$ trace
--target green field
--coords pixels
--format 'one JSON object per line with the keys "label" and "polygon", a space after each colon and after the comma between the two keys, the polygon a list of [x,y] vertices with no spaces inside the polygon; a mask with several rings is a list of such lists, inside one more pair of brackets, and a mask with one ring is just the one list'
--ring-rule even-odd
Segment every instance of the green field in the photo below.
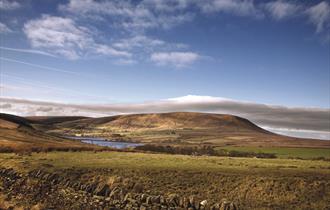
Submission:
{"label": "green field", "polygon": [[259,171],[275,172],[286,171],[313,172],[311,171],[319,172],[330,173],[330,161],[305,160],[287,159],[268,159],[246,158],[217,157],[205,156],[170,155],[164,154],[150,154],[142,153],[120,152],[51,152],[49,153],[34,153],[28,156],[21,156],[13,154],[0,154],[0,161],[2,166],[15,168],[19,170],[23,169],[30,170],[45,165],[49,165],[54,169],[62,169],[74,167],[77,168],[112,168],[157,170],[161,169],[181,171],[189,170],[217,171],[234,172],[239,171],[249,173],[251,168],[256,172]]}
{"label": "green field", "polygon": [[322,157],[328,159],[330,158],[330,149],[328,148],[292,148],[272,147],[241,147],[229,146],[225,146],[223,147],[219,147],[216,149],[224,149],[230,151],[250,152],[261,153],[271,153],[275,154],[278,158],[294,158],[311,159],[318,158]]}
{"label": "green field", "polygon": [[[19,155],[12,153],[0,153],[0,167],[12,168],[22,174],[28,174],[35,169],[57,174],[65,179],[69,179],[81,183],[107,183],[127,190],[131,190],[130,186],[137,184],[143,187],[143,192],[152,195],[170,195],[174,193],[183,196],[194,196],[200,201],[205,199],[213,203],[226,199],[235,202],[242,209],[325,209],[330,201],[330,161],[316,160],[285,159],[281,158],[273,159],[241,158],[206,156],[199,156],[121,152],[44,152],[25,155]],[[38,193],[33,194],[27,189],[47,189],[47,184],[30,178],[28,182],[30,187],[22,189],[17,183],[17,198],[11,197],[11,202],[16,203],[24,202],[30,204]],[[46,203],[57,202],[56,206],[63,201],[58,197],[64,190],[52,190],[46,194],[54,197],[46,199]],[[76,200],[76,191],[70,195],[69,200]],[[10,199],[0,193],[0,204],[1,197]],[[66,191],[71,190],[62,186]],[[85,195],[79,202],[86,198]],[[291,206],[297,208],[287,208]]]}

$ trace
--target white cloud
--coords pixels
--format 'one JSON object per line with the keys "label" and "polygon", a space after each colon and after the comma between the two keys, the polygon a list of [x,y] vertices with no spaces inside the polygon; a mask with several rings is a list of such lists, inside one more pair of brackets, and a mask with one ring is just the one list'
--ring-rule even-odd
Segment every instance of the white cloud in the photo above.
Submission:
{"label": "white cloud", "polygon": [[279,20],[286,18],[290,16],[296,15],[297,11],[302,7],[292,2],[287,2],[282,0],[278,0],[276,1],[270,2],[265,4],[265,7],[266,9],[274,19]]}
{"label": "white cloud", "polygon": [[315,25],[317,34],[322,32],[330,27],[330,6],[328,2],[324,1],[318,3],[312,6],[308,7],[300,2],[293,2],[282,0],[276,0],[278,1],[273,1],[265,4],[264,8],[267,10],[274,19],[279,20],[293,16],[302,17],[307,17],[309,22]]}
{"label": "white cloud", "polygon": [[221,12],[223,12],[235,14],[241,16],[246,16],[261,17],[262,15],[261,11],[258,10],[255,5],[253,0],[207,0],[205,1],[198,1],[200,7],[204,13]]}
{"label": "white cloud", "polygon": [[83,57],[89,53],[93,54],[97,54],[108,55],[118,57],[122,56],[126,57],[130,55],[128,52],[116,50],[110,46],[96,43],[93,37],[93,33],[85,27],[80,26],[76,24],[74,20],[67,18],[44,15],[40,19],[32,20],[28,22],[24,25],[24,31],[30,42],[32,47],[44,50],[48,52],[63,56],[69,59],[77,59]]}
{"label": "white cloud", "polygon": [[[170,43],[157,39],[150,38],[144,35],[135,35],[128,38],[124,38],[112,41],[112,44],[98,43],[94,39],[99,33],[96,34],[87,28],[80,26],[72,19],[68,18],[43,15],[41,18],[28,21],[24,26],[24,31],[31,44],[31,46],[37,50],[24,51],[27,52],[35,53],[44,52],[39,54],[52,54],[62,56],[71,59],[77,59],[89,56],[94,54],[99,55],[104,55],[118,58],[114,63],[121,64],[132,64],[137,59],[149,59],[149,54],[157,49],[158,50],[175,50],[183,48],[186,45],[179,43]],[[183,55],[178,54],[182,61],[177,64],[177,66],[190,63],[189,60],[197,59],[191,54],[186,54],[186,57],[191,56],[184,60]]]}
{"label": "white cloud", "polygon": [[[68,4],[59,6],[61,10],[73,14],[78,15],[82,18],[93,18],[106,21],[112,26],[121,27],[130,30],[143,30],[151,28],[170,28],[192,20],[195,16],[196,8],[204,13],[226,13],[241,16],[258,17],[263,17],[265,13],[269,13],[273,18],[279,20],[290,16],[301,15],[304,4],[298,1],[294,1],[278,0],[265,3],[252,0],[166,0],[144,0],[137,2],[119,0],[109,1],[83,0],[70,0]],[[324,1],[307,9],[306,14],[308,14],[310,21],[317,26],[317,31],[322,31],[324,26],[329,19],[329,3]],[[194,8],[191,10],[188,8]]]}
{"label": "white cloud", "polygon": [[106,1],[84,0],[70,0],[68,4],[66,5],[60,5],[60,9],[64,11],[68,11],[73,13],[80,14],[84,15],[93,13],[97,13],[101,15],[117,16],[136,17],[147,17],[151,15],[147,9],[141,7],[135,6],[128,1],[122,1],[118,0],[110,1]]}
{"label": "white cloud", "polygon": [[168,101],[179,103],[187,104],[192,103],[197,103],[201,102],[206,103],[220,102],[227,101],[233,101],[230,99],[217,97],[207,96],[190,95],[186,95],[188,96],[185,96],[173,98],[165,99]]}
{"label": "white cloud", "polygon": [[[169,43],[159,39],[146,36],[147,32],[153,29],[169,29],[173,27],[181,25],[192,20],[201,13],[205,15],[212,13],[226,13],[232,15],[256,18],[261,18],[267,15],[272,17],[276,20],[281,20],[293,16],[300,17],[307,14],[311,22],[315,24],[318,32],[323,30],[329,18],[329,4],[324,1],[307,9],[305,4],[298,1],[275,0],[265,3],[261,1],[247,0],[143,0],[139,1],[121,0],[106,1],[90,0],[69,0],[69,3],[61,4],[59,7],[63,14],[80,21],[89,19],[95,21],[99,21],[106,26],[99,30],[103,33],[107,33],[111,30],[115,31],[116,35],[110,38],[112,45],[108,45],[98,48],[97,52],[101,53],[121,56],[132,57],[132,59],[124,59],[127,60],[144,61],[149,58],[159,65],[163,65],[168,64],[177,66],[184,66],[198,59],[196,55],[188,54],[176,54],[180,57],[175,60],[172,52],[182,51],[178,43],[175,47],[175,43]],[[119,49],[126,52],[118,52]],[[93,29],[97,30],[97,26]],[[125,33],[126,37],[122,36]]]}
{"label": "white cloud", "polygon": [[[88,105],[70,104],[47,102],[34,101],[21,99],[0,98],[0,104],[10,104],[10,106],[6,105],[7,108],[1,111],[21,115],[35,115],[39,114],[48,115],[70,115],[74,112],[78,115],[93,116],[105,116],[121,114],[140,113],[148,113],[171,112],[182,111],[203,112],[227,114],[237,115],[248,119],[260,126],[264,127],[279,133],[290,133],[295,136],[302,135],[302,137],[315,137],[316,133],[321,138],[329,137],[330,131],[330,109],[294,107],[289,107],[239,101],[209,96],[199,96],[190,95],[181,97],[141,103],[119,104],[95,105]],[[36,110],[41,107],[52,107],[51,112],[45,112],[41,113]]]}
{"label": "white cloud", "polygon": [[18,8],[22,6],[18,3],[18,2],[10,0],[9,1],[7,0],[0,0],[0,9],[3,10],[13,10]]}
{"label": "white cloud", "polygon": [[171,65],[177,67],[183,67],[189,65],[193,63],[201,57],[199,54],[192,52],[155,52],[157,53],[152,53],[150,58],[151,60],[152,61],[159,65]]}
{"label": "white cloud", "polygon": [[95,45],[95,52],[100,53],[98,54],[109,55],[119,57],[130,57],[132,56],[131,53],[128,52],[115,49],[112,47],[106,45],[102,45],[98,44],[100,45]]}
{"label": "white cloud", "polygon": [[[0,104],[0,109],[9,109],[13,106],[12,105],[8,103],[3,103],[5,104]],[[1,85],[0,87],[1,89]]]}
{"label": "white cloud", "polygon": [[194,1],[192,0],[165,0],[167,1],[161,0],[144,0],[143,3],[145,5],[148,7],[155,9],[156,11],[165,12],[170,12],[187,9]]}
{"label": "white cloud", "polygon": [[[69,59],[75,59],[98,55],[110,56],[116,58],[115,63],[130,63],[140,61],[145,61],[150,59],[158,65],[172,65],[179,67],[189,65],[201,57],[195,53],[178,51],[193,51],[186,49],[190,46],[180,43],[172,43],[147,35],[148,29],[168,29],[190,21],[199,13],[206,15],[210,13],[226,13],[237,16],[262,17],[266,14],[270,14],[275,19],[279,20],[294,15],[307,14],[310,21],[317,26],[317,32],[323,31],[329,21],[329,4],[325,1],[313,6],[306,10],[302,3],[277,0],[267,3],[250,0],[145,0],[138,1],[122,0],[105,1],[93,0],[70,0],[59,6],[61,17],[45,15],[38,19],[28,21],[24,26],[24,31],[28,38],[34,50],[51,54],[63,56]],[[89,25],[90,20],[101,21],[102,28],[97,24]]]}
{"label": "white cloud", "polygon": [[[157,51],[164,51],[164,52],[180,50],[188,48],[188,46],[184,44],[180,43],[172,43],[166,42],[162,40],[150,37],[143,35],[135,35],[128,38],[125,38],[117,40],[113,43],[113,46],[117,48],[117,49],[129,51],[134,55],[134,59],[137,60],[148,60],[150,55],[151,54]],[[118,63],[123,63],[122,61]],[[128,62],[123,62],[126,63]]]}
{"label": "white cloud", "polygon": [[301,129],[295,129],[279,128],[275,128],[264,126],[261,127],[272,132],[279,134],[301,138],[308,138],[319,139],[330,140],[330,132],[326,131],[305,130]]}
{"label": "white cloud", "polygon": [[118,0],[110,1],[81,0],[70,0],[67,5],[61,5],[59,8],[63,11],[69,12],[78,15],[83,18],[92,18],[100,20],[105,20],[115,26],[125,28],[129,30],[143,30],[149,28],[154,28],[158,27],[169,28],[173,26],[181,24],[183,22],[191,20],[191,14],[173,14],[174,11],[164,10],[160,11],[156,11],[154,6],[159,4],[152,3],[149,1],[142,1],[138,3],[134,3],[130,1],[122,1]]}
{"label": "white cloud", "polygon": [[0,22],[0,33],[8,33],[13,31],[5,24]]}
{"label": "white cloud", "polygon": [[306,10],[306,13],[310,19],[308,20],[316,26],[316,31],[318,32],[322,32],[324,29],[325,28],[329,27],[330,23],[330,8],[329,3],[325,2],[327,1],[323,1],[318,4],[313,6]]}
{"label": "white cloud", "polygon": [[74,21],[68,18],[49,16],[44,15],[41,19],[34,20],[28,21],[24,26],[24,31],[31,43],[32,47],[43,49],[47,50],[66,57],[70,59],[76,59],[82,56],[83,50],[84,49],[90,46],[90,43],[93,43],[90,33],[86,28],[76,26]]}
{"label": "white cloud", "polygon": [[120,49],[131,50],[132,48],[136,48],[157,47],[167,44],[163,41],[158,39],[153,39],[148,37],[144,35],[139,35],[124,39],[120,39],[112,45]]}

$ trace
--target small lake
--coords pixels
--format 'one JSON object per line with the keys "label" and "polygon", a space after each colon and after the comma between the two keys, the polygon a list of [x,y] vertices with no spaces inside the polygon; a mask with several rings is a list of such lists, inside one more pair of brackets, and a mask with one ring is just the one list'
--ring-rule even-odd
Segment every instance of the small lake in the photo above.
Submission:
{"label": "small lake", "polygon": [[92,137],[69,137],[67,138],[78,140],[85,143],[93,144],[101,146],[110,147],[118,149],[134,148],[135,147],[143,145],[144,144],[138,143],[125,142],[117,141],[110,141],[106,139],[102,138]]}

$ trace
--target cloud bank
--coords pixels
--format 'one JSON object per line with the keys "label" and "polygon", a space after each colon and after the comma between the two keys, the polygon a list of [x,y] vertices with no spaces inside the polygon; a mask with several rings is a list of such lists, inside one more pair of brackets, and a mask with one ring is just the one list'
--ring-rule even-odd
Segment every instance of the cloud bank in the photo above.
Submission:
{"label": "cloud bank", "polygon": [[141,103],[123,104],[89,105],[71,104],[67,104],[48,102],[35,101],[22,99],[6,98],[1,98],[0,108],[2,112],[28,116],[35,115],[46,115],[50,116],[57,115],[79,115],[97,117],[122,114],[141,113],[174,112],[179,111],[202,112],[229,114],[237,115],[248,119],[260,126],[276,132],[294,136],[325,139],[330,139],[330,109],[312,108],[299,108],[262,104],[249,102],[245,102],[209,96],[200,96],[188,95],[188,96]]}

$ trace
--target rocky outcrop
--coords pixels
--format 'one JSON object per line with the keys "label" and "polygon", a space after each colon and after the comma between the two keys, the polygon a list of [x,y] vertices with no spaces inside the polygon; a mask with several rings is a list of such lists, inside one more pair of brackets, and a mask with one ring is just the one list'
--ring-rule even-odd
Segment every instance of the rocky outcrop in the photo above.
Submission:
{"label": "rocky outcrop", "polygon": [[151,195],[143,192],[143,186],[137,183],[132,185],[132,190],[115,185],[113,186],[103,182],[94,181],[89,183],[83,183],[76,179],[64,177],[57,173],[51,173],[40,170],[36,170],[32,171],[27,174],[20,174],[11,169],[2,168],[0,171],[0,193],[5,194],[8,200],[20,198],[22,200],[18,202],[20,206],[31,205],[26,207],[30,207],[37,205],[44,207],[40,209],[133,209],[139,210],[156,209],[177,209],[200,210],[236,210],[239,208],[232,202],[224,200],[217,203],[212,203],[206,200],[198,200],[193,196],[184,196],[175,194],[163,195]]}

